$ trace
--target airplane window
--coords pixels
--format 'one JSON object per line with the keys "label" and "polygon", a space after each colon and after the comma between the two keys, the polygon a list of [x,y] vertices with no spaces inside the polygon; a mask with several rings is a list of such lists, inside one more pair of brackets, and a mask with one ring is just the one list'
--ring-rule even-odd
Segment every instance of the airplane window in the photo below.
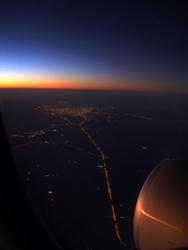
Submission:
{"label": "airplane window", "polygon": [[164,159],[187,159],[188,118],[187,77],[187,46],[185,33],[187,21],[184,6],[172,1],[171,6],[165,5],[126,4],[94,3],[94,7],[87,4],[72,4],[55,1],[45,1],[45,7],[41,0],[37,3],[4,5],[0,12],[2,20],[2,39],[0,43],[2,50],[0,61],[0,97],[3,120],[7,131],[12,153],[21,183],[36,211],[56,240],[61,249],[66,243],[73,250],[135,249],[133,234],[133,219],[136,204],[141,187],[151,170]]}

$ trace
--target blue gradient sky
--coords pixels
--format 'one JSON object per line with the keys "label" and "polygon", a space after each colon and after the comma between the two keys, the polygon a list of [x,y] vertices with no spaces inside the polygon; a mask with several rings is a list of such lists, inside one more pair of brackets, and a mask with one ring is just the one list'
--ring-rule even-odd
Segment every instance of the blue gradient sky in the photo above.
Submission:
{"label": "blue gradient sky", "polygon": [[78,88],[81,81],[85,81],[93,87],[97,87],[101,80],[105,88],[118,88],[122,85],[122,89],[139,88],[137,89],[160,90],[187,91],[187,85],[188,75],[187,71],[188,61],[188,51],[187,47],[188,39],[186,30],[188,22],[185,6],[176,1],[172,1],[156,5],[152,4],[148,5],[134,1],[125,3],[115,2],[107,5],[106,2],[91,2],[90,4],[52,1],[24,2],[15,2],[2,4],[0,11],[0,30],[1,34],[0,45],[0,76],[5,72],[10,73],[48,77],[51,79],[63,79],[68,77],[74,81],[78,80]]}

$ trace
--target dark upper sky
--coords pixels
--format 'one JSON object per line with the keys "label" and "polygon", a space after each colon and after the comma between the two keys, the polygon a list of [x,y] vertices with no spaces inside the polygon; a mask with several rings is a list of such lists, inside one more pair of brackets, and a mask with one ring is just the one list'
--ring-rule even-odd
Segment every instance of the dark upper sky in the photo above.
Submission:
{"label": "dark upper sky", "polygon": [[84,2],[76,1],[28,1],[20,2],[15,1],[1,3],[0,12],[0,72],[1,82],[6,78],[10,79],[22,76],[27,77],[35,76],[63,79],[70,82],[79,81],[86,81],[92,88],[102,82],[107,88],[116,87],[139,89],[157,89],[188,90],[187,84],[188,76],[187,70],[188,62],[188,36],[187,32],[188,22],[188,4],[183,1],[149,1],[145,4],[141,1],[88,1]]}

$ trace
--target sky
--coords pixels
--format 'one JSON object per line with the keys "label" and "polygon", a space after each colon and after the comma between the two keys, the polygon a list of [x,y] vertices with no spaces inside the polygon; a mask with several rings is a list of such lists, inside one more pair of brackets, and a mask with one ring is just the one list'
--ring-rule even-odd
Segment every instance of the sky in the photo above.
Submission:
{"label": "sky", "polygon": [[188,14],[186,1],[148,1],[148,3],[141,1],[69,1],[16,1],[5,1],[1,3],[0,14],[0,87],[24,87],[65,88],[108,89],[165,91],[188,92],[188,37],[187,33],[188,21]]}

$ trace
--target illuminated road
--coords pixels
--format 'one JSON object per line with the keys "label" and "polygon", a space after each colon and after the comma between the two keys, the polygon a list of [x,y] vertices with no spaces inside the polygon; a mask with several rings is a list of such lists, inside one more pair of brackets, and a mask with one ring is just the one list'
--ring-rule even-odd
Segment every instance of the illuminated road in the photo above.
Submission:
{"label": "illuminated road", "polygon": [[115,232],[117,237],[118,238],[120,243],[123,247],[127,247],[125,243],[122,239],[119,231],[119,227],[118,226],[116,213],[114,205],[112,201],[112,195],[110,183],[109,179],[109,175],[107,167],[105,160],[105,156],[102,150],[96,143],[94,140],[85,129],[85,128],[82,127],[83,125],[87,120],[84,116],[84,120],[80,123],[81,130],[88,138],[95,147],[99,152],[101,156],[103,163],[103,167],[105,175],[106,182],[107,186],[108,195],[110,200],[111,200],[112,217],[113,219]]}
{"label": "illuminated road", "polygon": [[[113,202],[112,195],[111,187],[109,177],[109,173],[107,165],[105,161],[105,156],[102,150],[97,144],[95,141],[85,129],[83,126],[86,122],[87,121],[87,117],[83,114],[82,115],[83,120],[78,124],[74,124],[67,118],[63,116],[61,116],[61,120],[62,119],[67,123],[65,124],[71,126],[75,125],[79,126],[84,135],[85,135],[97,150],[100,154],[100,156],[102,160],[102,164],[104,171],[105,178],[107,187],[107,191],[109,199],[111,203],[112,218],[113,220],[114,227],[115,233],[120,243],[123,247],[127,248],[127,246],[121,237],[118,224],[117,217],[114,204]],[[41,142],[29,142],[24,144],[16,146],[15,149],[18,149],[22,147],[26,147],[34,143],[40,143],[44,144]],[[81,150],[80,148],[76,148],[72,146],[72,148]],[[66,146],[70,146],[72,145],[68,145]]]}
{"label": "illuminated road", "polygon": [[30,146],[28,145],[35,144],[40,144],[43,142],[31,142],[33,141],[23,144],[18,145],[14,147],[14,150],[21,149],[19,148]]}

